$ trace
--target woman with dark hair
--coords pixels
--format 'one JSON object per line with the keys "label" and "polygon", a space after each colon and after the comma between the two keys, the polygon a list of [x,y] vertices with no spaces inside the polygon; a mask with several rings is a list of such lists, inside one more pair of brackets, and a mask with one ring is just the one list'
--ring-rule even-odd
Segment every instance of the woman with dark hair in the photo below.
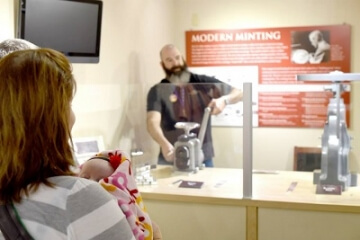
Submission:
{"label": "woman with dark hair", "polygon": [[13,52],[0,60],[0,165],[0,204],[12,204],[17,214],[30,235],[35,239],[121,239],[132,240],[134,236],[124,214],[119,208],[112,196],[101,187],[98,183],[75,176],[71,168],[75,166],[71,136],[71,130],[75,120],[71,105],[76,89],[76,83],[73,77],[71,65],[65,56],[59,52],[49,49],[33,49]]}

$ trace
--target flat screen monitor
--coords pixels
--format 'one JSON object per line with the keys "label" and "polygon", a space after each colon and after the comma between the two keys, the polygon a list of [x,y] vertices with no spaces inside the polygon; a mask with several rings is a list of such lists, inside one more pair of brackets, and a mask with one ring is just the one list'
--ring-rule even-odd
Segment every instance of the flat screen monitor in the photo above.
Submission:
{"label": "flat screen monitor", "polygon": [[101,26],[102,14],[102,1],[94,0],[20,0],[19,15],[18,37],[29,41],[41,47],[51,48],[59,51],[65,54],[72,63],[98,63],[100,55]]}

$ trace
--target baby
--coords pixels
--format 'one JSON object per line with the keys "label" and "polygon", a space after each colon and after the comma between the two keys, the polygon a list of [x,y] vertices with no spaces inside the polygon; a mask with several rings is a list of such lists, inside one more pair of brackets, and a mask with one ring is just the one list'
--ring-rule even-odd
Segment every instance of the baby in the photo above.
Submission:
{"label": "baby", "polygon": [[91,158],[82,165],[80,167],[79,176],[85,178],[99,182],[103,187],[117,199],[119,206],[125,214],[134,234],[138,240],[146,240],[161,239],[161,234],[156,224],[152,223],[151,219],[146,211],[141,195],[137,188],[135,179],[132,174],[131,163],[129,159],[125,154],[125,153],[119,150],[107,151],[101,152]]}

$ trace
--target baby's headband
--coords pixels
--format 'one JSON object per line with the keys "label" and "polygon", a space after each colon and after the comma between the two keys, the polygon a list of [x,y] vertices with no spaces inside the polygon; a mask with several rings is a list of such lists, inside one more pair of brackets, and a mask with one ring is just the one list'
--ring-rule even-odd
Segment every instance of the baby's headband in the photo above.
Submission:
{"label": "baby's headband", "polygon": [[122,161],[122,155],[119,151],[119,154],[116,150],[115,154],[114,154],[110,152],[108,155],[110,157],[105,157],[100,155],[101,153],[100,154],[90,158],[90,159],[87,160],[89,161],[93,159],[101,159],[106,161],[110,163],[114,170],[116,170]]}
{"label": "baby's headband", "polygon": [[93,156],[95,157],[90,157],[92,158],[88,159],[88,161],[94,159],[100,159],[104,160],[108,162],[110,162],[109,158],[100,156]]}

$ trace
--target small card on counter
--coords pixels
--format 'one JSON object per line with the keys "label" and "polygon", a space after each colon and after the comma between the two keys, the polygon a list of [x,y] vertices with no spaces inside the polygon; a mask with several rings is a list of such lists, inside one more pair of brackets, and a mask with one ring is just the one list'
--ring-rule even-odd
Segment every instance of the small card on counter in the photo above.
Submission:
{"label": "small card on counter", "polygon": [[341,195],[342,191],[342,187],[339,185],[326,185],[318,184],[316,190],[316,194],[326,194]]}
{"label": "small card on counter", "polygon": [[204,182],[196,181],[187,181],[183,180],[179,186],[179,187],[184,188],[201,188]]}

